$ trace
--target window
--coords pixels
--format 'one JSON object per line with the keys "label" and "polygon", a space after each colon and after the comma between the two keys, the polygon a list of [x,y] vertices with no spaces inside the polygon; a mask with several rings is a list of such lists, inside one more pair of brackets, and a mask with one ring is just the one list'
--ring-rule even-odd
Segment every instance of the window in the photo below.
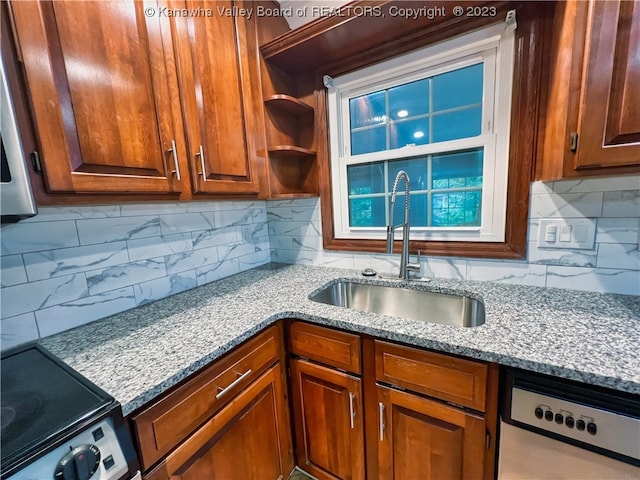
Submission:
{"label": "window", "polygon": [[[389,216],[390,193],[395,176],[401,170],[407,171],[410,179],[411,239],[505,242],[506,208],[514,48],[514,33],[500,23],[336,78],[328,93],[331,170],[335,237],[345,239],[383,239]],[[400,196],[393,215],[396,222],[402,218],[403,202]],[[403,196],[404,184],[398,193]]]}

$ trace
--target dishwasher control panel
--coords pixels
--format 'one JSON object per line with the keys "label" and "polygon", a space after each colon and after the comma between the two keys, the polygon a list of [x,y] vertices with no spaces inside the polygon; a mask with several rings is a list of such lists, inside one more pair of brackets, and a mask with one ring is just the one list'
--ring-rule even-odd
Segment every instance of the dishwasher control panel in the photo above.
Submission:
{"label": "dishwasher control panel", "polygon": [[513,386],[511,400],[511,420],[542,430],[566,437],[626,456],[640,460],[640,419],[585,405]]}
{"label": "dishwasher control panel", "polygon": [[[640,468],[640,395],[577,381],[515,368],[503,367],[501,373],[500,403],[501,407],[501,429],[518,432],[517,438],[528,438],[532,445],[543,445],[546,452],[556,451],[560,456],[560,450],[570,452],[573,446],[609,457],[594,461],[602,467],[610,460]],[[550,469],[538,477],[545,478],[553,475]],[[580,456],[581,461],[593,464],[594,460]],[[632,478],[638,478],[639,468]],[[588,478],[601,478],[596,475]],[[566,478],[561,476],[553,478]]]}

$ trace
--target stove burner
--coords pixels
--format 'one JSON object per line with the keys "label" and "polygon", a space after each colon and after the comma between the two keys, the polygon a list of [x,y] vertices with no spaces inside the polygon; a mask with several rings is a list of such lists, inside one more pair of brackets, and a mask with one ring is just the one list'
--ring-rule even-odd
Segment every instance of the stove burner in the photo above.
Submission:
{"label": "stove burner", "polygon": [[3,395],[2,400],[0,430],[0,438],[3,440],[17,438],[24,433],[33,422],[35,417],[40,414],[42,403],[40,397],[32,393],[18,393]]}

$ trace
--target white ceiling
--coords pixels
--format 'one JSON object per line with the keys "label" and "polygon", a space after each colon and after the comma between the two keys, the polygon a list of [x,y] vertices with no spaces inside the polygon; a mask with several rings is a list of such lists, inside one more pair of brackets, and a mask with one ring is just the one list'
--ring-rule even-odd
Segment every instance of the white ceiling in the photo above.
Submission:
{"label": "white ceiling", "polygon": [[326,7],[337,8],[349,2],[351,0],[279,0],[282,10],[288,12],[290,8],[291,15],[286,15],[285,18],[292,29],[299,27],[318,18],[323,11],[321,9]]}

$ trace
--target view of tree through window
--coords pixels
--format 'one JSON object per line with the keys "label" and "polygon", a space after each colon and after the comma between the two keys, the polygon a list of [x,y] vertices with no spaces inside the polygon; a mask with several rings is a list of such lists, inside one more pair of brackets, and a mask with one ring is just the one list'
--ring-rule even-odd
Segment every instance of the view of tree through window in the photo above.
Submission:
{"label": "view of tree through window", "polygon": [[[347,166],[349,201],[350,223],[351,227],[384,227],[387,223],[391,189],[393,181],[398,171],[405,170],[410,177],[411,191],[410,197],[412,226],[436,227],[441,226],[481,226],[482,173],[483,167],[483,148],[476,148],[471,150],[391,161],[385,161]],[[404,191],[401,187],[395,206],[394,219],[397,221],[403,217]]]}
{"label": "view of tree through window", "polygon": [[[423,145],[478,136],[481,132],[483,81],[483,64],[480,63],[349,99],[351,154],[358,155],[418,145]],[[469,150],[347,166],[350,220],[350,227],[378,227],[387,225],[389,197],[395,175],[400,170],[406,170],[411,180],[411,225],[435,227],[481,226],[483,147]],[[397,201],[393,218],[402,218],[403,201]]]}

